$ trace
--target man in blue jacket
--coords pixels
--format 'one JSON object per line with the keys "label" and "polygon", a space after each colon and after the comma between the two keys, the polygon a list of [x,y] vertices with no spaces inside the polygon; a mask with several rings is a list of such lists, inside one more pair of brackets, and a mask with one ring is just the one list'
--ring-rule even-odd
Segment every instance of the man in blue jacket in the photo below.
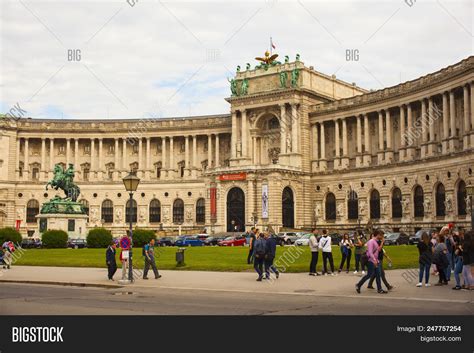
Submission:
{"label": "man in blue jacket", "polygon": [[273,264],[276,253],[277,242],[275,238],[275,237],[268,232],[266,232],[265,235],[266,242],[265,243],[265,277],[266,279],[270,279],[270,269],[275,273],[277,280],[279,277],[279,272],[277,268]]}
{"label": "man in blue jacket", "polygon": [[108,247],[106,251],[106,262],[108,269],[108,279],[113,281],[113,277],[116,271],[117,271],[116,254],[116,246],[115,242],[112,242]]}

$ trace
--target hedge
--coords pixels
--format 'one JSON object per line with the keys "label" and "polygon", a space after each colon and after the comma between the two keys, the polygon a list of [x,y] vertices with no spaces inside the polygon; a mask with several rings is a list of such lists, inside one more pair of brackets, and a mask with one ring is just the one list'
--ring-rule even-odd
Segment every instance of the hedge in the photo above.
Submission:
{"label": "hedge", "polygon": [[152,230],[142,229],[138,228],[134,230],[132,236],[133,240],[133,246],[136,247],[141,247],[148,243],[151,239],[155,239],[156,237],[155,232]]}
{"label": "hedge", "polygon": [[68,235],[65,231],[59,230],[48,230],[42,234],[42,243],[43,247],[52,248],[65,248],[67,245]]}
{"label": "hedge", "polygon": [[8,227],[0,229],[0,246],[6,241],[11,241],[15,244],[17,244],[21,243],[22,239],[22,237],[20,233],[15,229],[10,227]]}
{"label": "hedge", "polygon": [[94,228],[89,231],[87,237],[87,246],[90,248],[105,248],[112,243],[112,235],[110,231],[104,228]]}

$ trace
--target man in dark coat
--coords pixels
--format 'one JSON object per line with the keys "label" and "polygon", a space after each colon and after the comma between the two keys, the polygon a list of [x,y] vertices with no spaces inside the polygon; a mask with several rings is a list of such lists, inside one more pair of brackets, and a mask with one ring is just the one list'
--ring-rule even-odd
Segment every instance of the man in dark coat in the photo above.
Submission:
{"label": "man in dark coat", "polygon": [[116,254],[116,245],[113,241],[108,247],[106,251],[106,262],[108,269],[108,279],[114,281],[113,277],[116,271],[117,271]]}
{"label": "man in dark coat", "polygon": [[265,277],[266,279],[270,279],[270,270],[271,270],[275,273],[277,280],[279,277],[279,272],[277,268],[273,264],[276,253],[277,242],[274,236],[269,234],[269,232],[266,232],[265,235],[266,242],[265,245],[265,259],[264,263],[265,267]]}

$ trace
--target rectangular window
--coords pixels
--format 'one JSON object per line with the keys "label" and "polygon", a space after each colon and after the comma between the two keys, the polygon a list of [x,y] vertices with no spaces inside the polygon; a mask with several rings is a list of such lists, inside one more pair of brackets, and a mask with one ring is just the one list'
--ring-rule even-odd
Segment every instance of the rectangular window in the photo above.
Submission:
{"label": "rectangular window", "polygon": [[70,220],[72,219],[68,220],[68,231],[70,232],[74,232],[75,230],[75,221],[74,219]]}

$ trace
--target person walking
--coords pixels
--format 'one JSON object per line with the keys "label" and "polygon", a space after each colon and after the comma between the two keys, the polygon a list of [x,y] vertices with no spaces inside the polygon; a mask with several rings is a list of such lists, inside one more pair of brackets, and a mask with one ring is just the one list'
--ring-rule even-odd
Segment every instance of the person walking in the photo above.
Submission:
{"label": "person walking", "polygon": [[439,277],[439,281],[436,285],[438,286],[443,285],[447,285],[448,281],[446,275],[446,269],[449,265],[448,255],[447,257],[448,252],[446,244],[446,240],[444,234],[444,232],[440,232],[438,238],[438,242],[435,247],[434,250],[433,262],[435,263]]}
{"label": "person walking", "polygon": [[[464,237],[464,233],[460,231],[459,235],[457,235],[453,236],[454,242],[454,276],[456,284],[452,289],[455,290],[460,290],[462,289],[460,276],[462,272],[463,268],[463,255],[462,246],[461,244]],[[464,277],[464,282],[466,285],[466,280]]]}
{"label": "person walking", "polygon": [[327,230],[323,229],[322,233],[323,233],[321,238],[319,242],[319,247],[322,251],[323,259],[323,274],[328,276],[327,265],[328,260],[330,265],[331,271],[331,275],[334,276],[334,265],[332,253],[332,246],[331,237],[327,234]]}
{"label": "person walking", "polygon": [[386,294],[388,291],[383,290],[381,286],[380,270],[379,263],[379,252],[381,251],[381,247],[377,241],[379,240],[383,247],[383,231],[377,228],[374,232],[373,236],[367,243],[367,255],[368,259],[367,266],[368,270],[367,274],[363,277],[361,279],[355,286],[357,293],[361,292],[360,290],[363,284],[372,277],[375,272],[375,278],[377,286],[377,292],[380,294]]}
{"label": "person walking", "polygon": [[346,273],[349,273],[350,268],[350,264],[352,252],[353,244],[352,240],[350,240],[349,235],[345,233],[339,245],[341,250],[342,257],[338,272],[340,273],[344,266],[345,261],[346,263]]}
{"label": "person walking", "polygon": [[362,267],[362,256],[366,250],[365,247],[365,240],[362,235],[358,232],[357,231],[354,240],[354,245],[355,265],[355,269],[354,274],[358,274],[360,268],[362,270],[362,274],[365,274],[364,270],[365,268],[365,263]]}
{"label": "person walking", "polygon": [[474,278],[472,274],[472,268],[474,265],[474,231],[472,230],[465,233],[463,241],[461,247],[463,255],[463,269],[462,273],[464,280],[465,284],[463,288],[469,290],[474,290]]}
{"label": "person walking", "polygon": [[[385,271],[383,265],[383,260],[385,256],[389,262],[390,267],[392,262],[390,258],[387,254],[381,243],[381,241],[377,240],[377,242],[379,245],[380,249],[378,258],[379,262],[378,266],[379,268],[381,281],[385,284],[386,288],[390,291],[395,287],[390,284],[386,278]],[[373,282],[376,277],[374,273],[371,277],[367,288],[371,289],[375,289],[373,287]]]}
{"label": "person walking", "polygon": [[107,247],[106,254],[106,263],[108,270],[108,279],[112,281],[114,281],[113,277],[117,270],[116,255],[116,244],[117,243],[113,242]]}
{"label": "person walking", "polygon": [[270,270],[274,273],[275,273],[277,280],[279,277],[279,273],[278,269],[274,266],[273,262],[276,255],[276,250],[277,242],[274,236],[272,234],[271,236],[269,232],[266,232],[264,236],[265,238],[265,255],[264,259],[265,273],[265,279],[270,279]]}
{"label": "person walking", "polygon": [[253,246],[256,238],[255,233],[255,227],[252,227],[250,233],[249,247],[249,251],[247,259],[247,264],[251,264],[253,261]]}
{"label": "person walking", "polygon": [[4,265],[3,266],[3,269],[10,269],[11,267],[12,260],[11,259],[11,254],[6,248],[2,248],[1,250],[0,248],[0,264]]}
{"label": "person walking", "polygon": [[151,239],[150,242],[143,247],[143,251],[144,261],[145,263],[143,275],[143,279],[147,280],[148,278],[147,276],[150,266],[152,267],[155,277],[155,279],[158,279],[162,277],[159,273],[155,262],[154,249],[155,239]]}
{"label": "person walking", "polygon": [[419,282],[415,287],[422,287],[423,283],[423,275],[425,278],[425,286],[428,287],[430,286],[429,281],[430,273],[430,269],[432,264],[433,258],[433,244],[428,233],[424,231],[421,236],[421,241],[417,245],[419,253]]}
{"label": "person walking", "polygon": [[262,234],[258,232],[257,231],[254,247],[254,268],[258,275],[257,281],[262,281],[263,275],[263,269],[265,258],[266,242]]}
{"label": "person walking", "polygon": [[312,233],[309,239],[309,245],[311,253],[311,259],[310,266],[309,275],[314,276],[319,276],[319,274],[317,271],[317,266],[319,253],[319,249],[318,230],[315,228],[313,228],[311,233]]}

